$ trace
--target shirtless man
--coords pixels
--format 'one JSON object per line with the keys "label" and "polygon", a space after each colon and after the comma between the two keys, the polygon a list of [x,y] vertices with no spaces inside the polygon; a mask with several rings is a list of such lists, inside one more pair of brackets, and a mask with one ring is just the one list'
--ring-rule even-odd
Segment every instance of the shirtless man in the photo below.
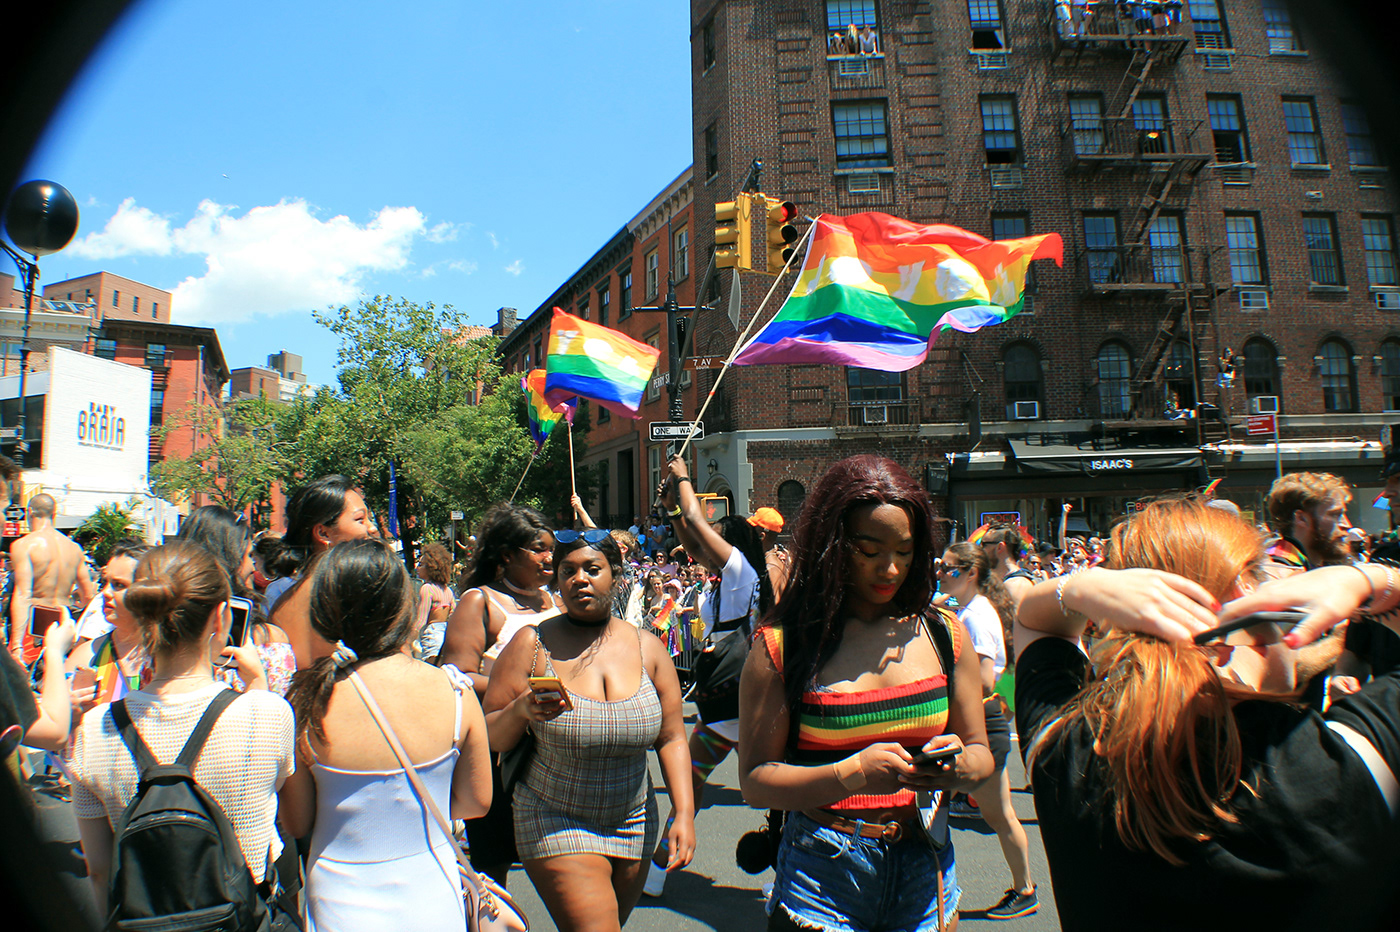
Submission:
{"label": "shirtless man", "polygon": [[[38,605],[57,607],[67,613],[71,607],[84,606],[98,591],[86,568],[84,552],[80,546],[54,528],[55,500],[49,495],[41,493],[32,498],[29,504],[30,533],[14,541],[10,550],[14,583],[10,614],[10,651],[23,664],[33,663],[42,651],[29,634],[31,606]],[[77,606],[72,599],[75,587],[78,595]]]}

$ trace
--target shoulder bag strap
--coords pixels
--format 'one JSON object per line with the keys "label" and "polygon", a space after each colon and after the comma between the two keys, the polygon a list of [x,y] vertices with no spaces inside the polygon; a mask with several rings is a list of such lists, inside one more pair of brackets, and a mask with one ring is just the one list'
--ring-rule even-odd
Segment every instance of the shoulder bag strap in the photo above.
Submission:
{"label": "shoulder bag strap", "polygon": [[208,706],[180,752],[175,763],[187,769],[192,769],[194,763],[202,749],[220,715],[241,694],[232,689],[226,688],[218,692]]}
{"label": "shoulder bag strap", "polygon": [[128,749],[137,764],[138,774],[143,775],[160,764],[134,725],[125,707],[125,699],[110,704],[111,714],[121,739]]}

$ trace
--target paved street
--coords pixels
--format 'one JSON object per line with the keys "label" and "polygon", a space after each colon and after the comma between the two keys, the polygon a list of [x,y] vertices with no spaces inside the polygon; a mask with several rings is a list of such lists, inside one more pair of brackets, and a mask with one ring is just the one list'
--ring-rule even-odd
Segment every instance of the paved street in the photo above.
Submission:
{"label": "paved street", "polygon": [[[714,773],[697,826],[699,844],[696,859],[688,869],[670,878],[662,898],[644,898],[626,925],[628,932],[687,932],[691,930],[723,930],[727,932],[762,929],[766,922],[759,887],[773,876],[771,870],[759,875],[747,875],[734,864],[734,845],[741,835],[762,825],[762,814],[745,806],[738,789],[734,754]],[[1031,841],[1033,875],[1040,885],[1041,910],[1035,915],[1007,923],[996,923],[980,918],[980,911],[997,902],[1010,881],[995,835],[983,823],[954,820],[959,880],[963,888],[961,929],[1005,928],[1013,932],[1042,932],[1059,929],[1031,797],[1025,792],[1013,792],[1014,803]],[[92,913],[82,862],[76,854],[77,830],[69,806],[41,793],[38,798],[51,850],[66,871],[64,875],[85,912]],[[535,932],[554,932],[555,927],[522,870],[511,874],[510,886],[530,918]],[[1012,750],[1012,787],[1024,786],[1025,780],[1017,752]],[[653,757],[653,778],[659,788],[662,784]],[[667,811],[663,794],[660,810]]]}

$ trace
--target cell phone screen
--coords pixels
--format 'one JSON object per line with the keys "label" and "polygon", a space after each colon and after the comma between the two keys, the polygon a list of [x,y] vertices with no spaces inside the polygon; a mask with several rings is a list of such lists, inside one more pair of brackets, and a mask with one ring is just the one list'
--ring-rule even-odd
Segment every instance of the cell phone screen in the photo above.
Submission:
{"label": "cell phone screen", "polygon": [[249,621],[252,613],[252,605],[250,601],[245,599],[234,597],[229,600],[232,619],[229,634],[229,646],[240,647],[246,643],[248,636]]}
{"label": "cell phone screen", "polygon": [[938,763],[945,763],[951,761],[961,753],[959,748],[952,746],[923,752],[914,757],[912,763],[917,766]]}
{"label": "cell phone screen", "polygon": [[31,609],[30,633],[37,638],[43,637],[47,629],[54,624],[60,622],[63,616],[62,610],[56,607],[37,605],[33,605]]}

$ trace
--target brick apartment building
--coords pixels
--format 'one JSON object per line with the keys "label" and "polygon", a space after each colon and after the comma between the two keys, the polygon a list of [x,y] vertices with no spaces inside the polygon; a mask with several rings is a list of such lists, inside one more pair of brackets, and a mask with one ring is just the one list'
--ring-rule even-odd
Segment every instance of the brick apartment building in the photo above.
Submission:
{"label": "brick apartment building", "polygon": [[47,299],[93,304],[99,308],[104,319],[152,321],[169,324],[173,295],[169,292],[104,271],[81,276],[44,286],[43,295]]}
{"label": "brick apartment building", "polygon": [[314,393],[315,387],[308,384],[303,369],[302,356],[283,350],[267,357],[267,367],[251,366],[232,370],[228,382],[229,397],[233,399],[252,398],[259,397],[273,401],[290,402],[300,395]]}
{"label": "brick apartment building", "polygon": [[[492,331],[502,337],[499,351],[507,372],[524,372],[543,365],[553,307],[616,329],[663,350],[658,375],[667,374],[665,314],[649,312],[632,313],[635,307],[660,307],[666,296],[668,273],[673,274],[678,305],[692,306],[697,275],[704,275],[703,264],[697,270],[693,239],[697,231],[692,219],[692,173],[688,167],[594,254],[524,321],[518,321],[515,308],[501,308]],[[577,464],[578,471],[590,470],[597,492],[587,507],[601,527],[628,527],[634,515],[645,513],[664,466],[664,445],[648,443],[648,422],[668,420],[668,393],[663,385],[654,383],[647,391],[637,421],[591,405],[587,453]],[[697,410],[693,373],[686,371],[680,379],[684,409],[689,418]]]}
{"label": "brick apartment building", "polygon": [[[943,333],[924,364],[904,374],[808,365],[735,368],[725,377],[696,453],[733,492],[740,512],[771,504],[793,518],[810,486],[835,459],[861,452],[882,452],[927,480],[940,508],[965,533],[989,514],[1014,512],[1037,533],[1051,537],[1062,501],[1075,505],[1071,528],[1102,530],[1135,499],[1224,477],[1223,492],[1253,510],[1274,476],[1273,447],[1243,433],[1244,415],[1278,398],[1284,469],[1329,469],[1360,487],[1353,517],[1373,526],[1380,429],[1400,412],[1400,316],[1392,177],[1377,155],[1364,113],[1299,33],[1280,0],[1190,1],[1179,24],[1143,35],[1106,2],[1077,34],[1057,24],[1050,0],[692,0],[695,257],[701,266],[713,248],[713,205],[734,198],[754,158],[763,159],[762,190],[795,202],[804,214],[881,211],[923,223],[950,223],[997,239],[1057,231],[1066,245],[1064,268],[1038,261],[1023,315],[976,334]],[[705,313],[697,320],[695,352],[724,353],[738,335],[725,314]],[[828,40],[851,25],[871,25],[879,39],[876,54],[851,54]],[[772,279],[743,274],[746,319]],[[697,388],[707,391],[716,373],[700,372]]]}

